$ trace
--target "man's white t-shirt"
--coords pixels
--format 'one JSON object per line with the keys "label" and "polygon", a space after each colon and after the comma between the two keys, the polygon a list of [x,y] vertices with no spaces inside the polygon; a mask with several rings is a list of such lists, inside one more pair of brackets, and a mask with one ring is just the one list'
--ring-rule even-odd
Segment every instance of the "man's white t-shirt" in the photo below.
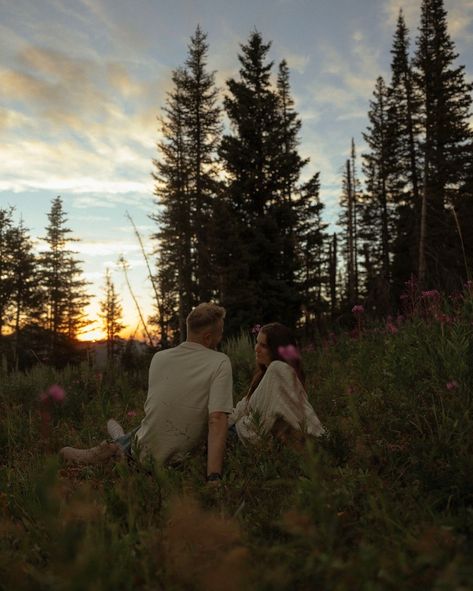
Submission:
{"label": "man's white t-shirt", "polygon": [[149,373],[149,388],[144,408],[145,416],[136,434],[135,445],[139,450],[141,457],[149,453],[160,463],[176,460],[204,440],[207,434],[209,413],[220,411],[230,414],[233,408],[231,363],[227,355],[194,342],[187,341],[174,348],[161,351],[155,354],[151,362]]}

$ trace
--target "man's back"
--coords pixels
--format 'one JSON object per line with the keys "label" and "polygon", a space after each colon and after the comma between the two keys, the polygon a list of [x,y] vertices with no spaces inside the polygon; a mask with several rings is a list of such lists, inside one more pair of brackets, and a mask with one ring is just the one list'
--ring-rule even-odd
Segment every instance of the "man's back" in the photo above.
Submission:
{"label": "man's back", "polygon": [[145,404],[145,416],[136,434],[137,442],[142,454],[151,453],[158,462],[165,462],[170,459],[177,459],[181,455],[195,447],[204,438],[207,428],[209,412],[223,412],[228,413],[232,411],[232,377],[230,360],[226,355],[206,347],[198,343],[186,341],[177,347],[159,352],[154,356],[150,366],[148,395]]}

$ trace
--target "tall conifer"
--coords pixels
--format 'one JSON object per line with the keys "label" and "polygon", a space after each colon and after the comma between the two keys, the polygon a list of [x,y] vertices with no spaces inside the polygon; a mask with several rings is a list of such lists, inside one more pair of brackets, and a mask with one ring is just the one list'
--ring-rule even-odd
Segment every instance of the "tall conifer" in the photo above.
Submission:
{"label": "tall conifer", "polygon": [[422,284],[433,284],[451,288],[458,286],[465,274],[462,261],[461,246],[452,209],[455,205],[461,208],[461,188],[471,157],[472,132],[469,123],[471,111],[473,85],[466,82],[464,66],[455,65],[458,55],[447,30],[447,15],[443,0],[423,0],[421,10],[421,20],[414,64],[415,79],[422,97],[421,121],[423,130],[424,178],[423,189],[423,206],[421,210],[419,252],[419,279]]}

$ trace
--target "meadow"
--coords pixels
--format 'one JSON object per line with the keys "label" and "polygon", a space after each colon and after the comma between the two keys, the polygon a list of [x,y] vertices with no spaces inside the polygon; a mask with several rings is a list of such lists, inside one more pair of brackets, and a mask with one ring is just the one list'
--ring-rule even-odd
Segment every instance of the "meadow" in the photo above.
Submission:
{"label": "meadow", "polygon": [[[146,393],[146,369],[127,373],[116,368],[100,373],[85,364],[60,371],[39,365],[28,373],[9,373],[3,366],[0,377],[0,588],[7,590],[204,590],[208,591],[269,590],[465,590],[473,588],[473,443],[472,432],[473,345],[473,286],[447,300],[434,291],[406,295],[404,316],[370,323],[358,309],[354,331],[336,333],[308,347],[303,353],[309,397],[329,434],[298,452],[269,438],[257,447],[246,448],[231,442],[227,450],[223,485],[215,489],[205,485],[205,448],[199,450],[178,468],[116,464],[81,467],[60,465],[56,451],[65,444],[86,447],[106,438],[105,421],[113,416],[129,429],[139,422]],[[250,334],[224,344],[233,362],[236,399],[242,396],[253,368],[253,342]],[[63,401],[43,395],[56,383],[67,393]]]}

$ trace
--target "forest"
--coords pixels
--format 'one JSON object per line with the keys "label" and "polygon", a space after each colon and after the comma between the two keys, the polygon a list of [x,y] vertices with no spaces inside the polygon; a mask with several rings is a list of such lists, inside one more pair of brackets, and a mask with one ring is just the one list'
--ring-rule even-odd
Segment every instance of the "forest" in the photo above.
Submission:
{"label": "forest", "polygon": [[[470,280],[473,257],[473,169],[472,88],[448,31],[448,17],[442,1],[423,2],[417,36],[412,43],[401,10],[393,36],[390,80],[377,77],[369,105],[368,126],[362,133],[367,149],[359,155],[353,139],[347,138],[347,159],[341,166],[339,216],[331,225],[324,217],[320,172],[302,180],[309,159],[299,149],[304,124],[296,111],[290,85],[290,72],[285,59],[275,66],[271,59],[271,43],[255,30],[240,47],[238,76],[227,81],[225,89],[218,89],[206,63],[210,49],[200,26],[190,40],[186,60],[172,72],[172,87],[159,114],[160,138],[151,170],[155,183],[154,235],[154,254],[146,258],[155,313],[141,321],[150,345],[163,349],[185,338],[185,317],[199,301],[219,301],[227,310],[226,336],[234,336],[256,324],[277,319],[296,329],[303,340],[311,343],[333,330],[353,329],[351,310],[358,304],[375,320],[403,313],[403,296],[413,281],[421,292],[435,290],[451,296]],[[61,197],[53,198],[44,238],[45,249],[39,252],[26,226],[14,222],[14,210],[0,211],[0,338],[3,354],[29,366],[35,356],[64,364],[73,353],[75,341],[87,323],[83,310],[90,297],[83,277]],[[108,344],[113,343],[122,328],[120,299],[108,274],[101,313]]]}

